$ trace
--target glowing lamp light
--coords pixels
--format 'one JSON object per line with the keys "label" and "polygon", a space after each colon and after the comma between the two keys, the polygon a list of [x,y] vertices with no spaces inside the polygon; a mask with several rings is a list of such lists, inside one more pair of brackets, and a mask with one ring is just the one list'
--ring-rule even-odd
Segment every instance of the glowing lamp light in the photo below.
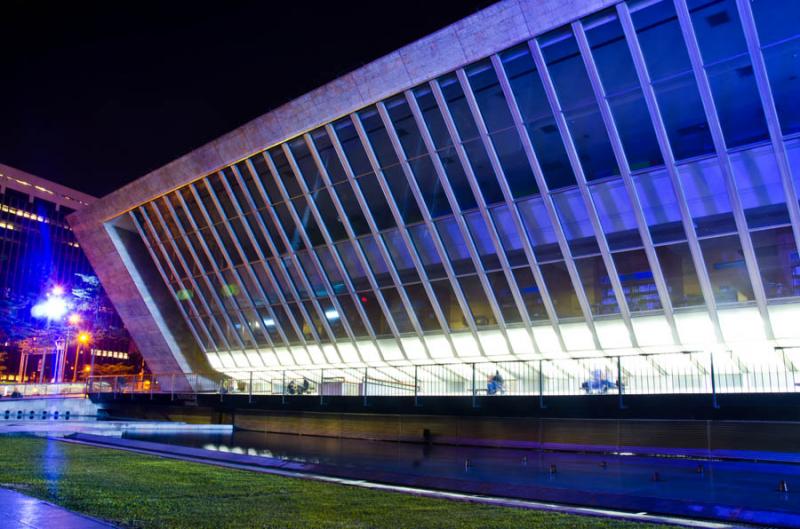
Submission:
{"label": "glowing lamp light", "polygon": [[76,325],[81,322],[81,317],[78,313],[73,313],[68,316],[68,323],[72,325]]}
{"label": "glowing lamp light", "polygon": [[91,337],[89,333],[87,332],[80,332],[78,336],[78,341],[82,344],[86,344],[90,341]]}
{"label": "glowing lamp light", "polygon": [[275,321],[271,318],[264,318],[263,321],[264,325],[268,327],[274,327],[275,325]]}
{"label": "glowing lamp light", "polygon": [[69,309],[69,304],[65,299],[58,295],[50,295],[45,300],[38,303],[32,307],[31,314],[34,318],[41,319],[46,319],[50,321],[60,320],[65,316]]}
{"label": "glowing lamp light", "polygon": [[334,309],[329,309],[325,311],[325,315],[328,320],[335,320],[339,318],[339,313]]}
{"label": "glowing lamp light", "polygon": [[64,293],[64,289],[63,287],[59,285],[55,285],[51,290],[51,294],[54,296],[62,296]]}

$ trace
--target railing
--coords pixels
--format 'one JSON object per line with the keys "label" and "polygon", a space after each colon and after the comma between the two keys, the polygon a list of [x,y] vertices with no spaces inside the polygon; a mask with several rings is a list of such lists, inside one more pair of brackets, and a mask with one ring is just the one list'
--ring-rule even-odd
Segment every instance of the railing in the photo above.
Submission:
{"label": "railing", "polygon": [[15,384],[11,383],[5,384],[0,384],[0,397],[5,398],[23,398],[46,397],[81,397],[86,395],[86,386],[84,382],[78,383],[27,384],[23,383]]}
{"label": "railing", "polygon": [[218,394],[222,400],[227,394],[262,395],[280,395],[284,399],[305,395],[318,396],[322,401],[329,396],[354,396],[366,398],[376,396],[411,396],[416,398],[440,396],[457,396],[480,397],[518,395],[522,396],[595,395],[601,394],[624,395],[685,394],[710,394],[716,405],[716,395],[722,393],[797,392],[800,379],[795,367],[800,360],[780,349],[769,353],[760,353],[747,361],[732,353],[690,352],[602,357],[545,359],[539,360],[342,368],[277,370],[262,370],[215,377],[183,373],[134,376],[93,377],[85,384],[89,393],[148,393],[152,395],[168,393],[174,398],[186,395]]}

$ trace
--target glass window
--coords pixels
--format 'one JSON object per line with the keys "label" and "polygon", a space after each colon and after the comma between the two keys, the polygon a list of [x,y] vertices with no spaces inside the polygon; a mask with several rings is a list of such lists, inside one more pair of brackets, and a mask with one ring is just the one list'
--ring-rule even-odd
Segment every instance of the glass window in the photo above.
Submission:
{"label": "glass window", "polygon": [[291,343],[298,343],[299,339],[295,331],[289,316],[282,305],[273,305],[271,308],[277,322],[273,321],[269,318],[265,317],[263,321],[265,326],[270,329],[270,333],[273,333],[271,329],[276,327],[276,323],[283,331],[287,339]]}
{"label": "glass window", "polygon": [[490,60],[484,60],[467,68],[466,72],[479,109],[489,133],[514,126],[513,122],[501,88]]}
{"label": "glass window", "polygon": [[423,331],[428,332],[441,330],[438,319],[428,296],[422,284],[416,284],[406,285],[405,289],[413,311]]}
{"label": "glass window", "polygon": [[346,174],[343,168],[333,145],[325,129],[318,129],[311,134],[314,145],[317,150],[320,160],[333,184],[346,180]]}
{"label": "glass window", "polygon": [[703,305],[704,300],[688,244],[683,243],[655,247],[669,293],[672,304],[674,308]]}
{"label": "glass window", "polygon": [[356,253],[357,250],[353,247],[353,241],[345,240],[336,244],[336,248],[344,264],[347,274],[357,291],[368,288],[370,284],[365,271],[361,264],[361,262]]}
{"label": "glass window", "polygon": [[464,315],[461,309],[451,285],[448,280],[431,281],[431,286],[451,331],[456,331],[468,329]]}
{"label": "glass window", "polygon": [[304,338],[307,340],[315,340],[311,326],[309,325],[310,317],[307,319],[304,315],[303,310],[299,308],[296,303],[288,303],[287,305],[290,311],[301,330]]}
{"label": "glass window", "polygon": [[288,244],[296,251],[304,248],[304,246],[301,232],[297,228],[286,204],[284,203],[274,205],[274,210],[281,224],[283,232],[288,240]]}
{"label": "glass window", "polygon": [[544,43],[542,51],[574,144],[587,181],[618,174],[618,170],[603,122],[575,39],[570,30],[560,30],[539,40]]}
{"label": "glass window", "polygon": [[636,218],[624,183],[620,180],[613,180],[594,185],[590,187],[593,202],[608,243],[611,250],[642,246],[642,242],[639,233]]}
{"label": "glass window", "polygon": [[478,137],[478,129],[472,117],[471,111],[462,90],[459,82],[456,76],[452,74],[438,80],[446,103],[462,142]]}
{"label": "glass window", "polygon": [[436,149],[441,149],[453,144],[448,131],[435,99],[430,88],[427,85],[414,90],[414,95],[422,113],[425,124],[431,136]]}
{"label": "glass window", "polygon": [[570,318],[583,316],[571,279],[565,264],[563,261],[544,264],[540,267],[558,318]]}
{"label": "glass window", "polygon": [[743,32],[734,0],[718,0],[711,2],[704,0],[690,0],[689,6],[702,57],[706,66],[718,114],[728,146],[736,146],[758,141],[768,136],[766,124]]}
{"label": "glass window", "polygon": [[298,196],[301,192],[301,188],[287,158],[281,149],[277,147],[267,152],[272,159],[274,165],[277,170],[280,181],[284,186],[289,197]]}
{"label": "glass window", "polygon": [[344,318],[350,326],[352,332],[355,337],[365,337],[369,335],[362,319],[358,312],[351,296],[347,295],[340,295],[336,297],[343,313],[340,317]]}
{"label": "glass window", "polygon": [[238,253],[237,249],[243,251],[246,259],[250,262],[258,261],[259,257],[249,239],[240,218],[230,219],[230,225],[233,229],[235,239],[237,244],[229,249],[232,252]]}
{"label": "glass window", "polygon": [[262,196],[248,163],[242,162],[235,164],[243,186],[240,190],[233,183],[239,180],[230,181],[236,192],[240,207],[249,212],[253,206],[257,209],[263,209],[267,204]]}
{"label": "glass window", "polygon": [[351,227],[357,236],[363,235],[370,232],[369,224],[363,212],[352,186],[356,184],[349,182],[334,185],[335,194],[340,202],[341,207],[347,216]]}
{"label": "glass window", "polygon": [[315,297],[321,297],[326,295],[326,288],[322,276],[319,274],[314,257],[306,250],[296,253],[305,275],[309,282]]}
{"label": "glass window", "polygon": [[433,218],[451,213],[450,205],[437,173],[429,157],[425,155],[409,162],[410,166],[418,187],[421,191],[422,198],[427,204],[429,213]]}
{"label": "glass window", "polygon": [[789,217],[779,171],[772,147],[768,145],[762,147],[740,151],[731,154],[731,161],[738,191],[749,227],[755,228],[789,223]]}
{"label": "glass window", "polygon": [[289,283],[287,277],[288,275],[288,271],[287,267],[293,266],[284,259],[277,260],[275,259],[269,259],[268,262],[270,267],[275,273],[276,278],[281,291],[288,298],[294,299],[295,295],[295,292],[293,288]]}
{"label": "glass window", "polygon": [[419,224],[410,228],[409,232],[417,252],[421,259],[424,270],[430,279],[435,279],[445,277],[445,270],[427,225]]}
{"label": "glass window", "polygon": [[557,239],[545,206],[541,197],[536,197],[520,202],[518,206],[521,217],[528,236],[532,244],[535,255],[539,261],[556,260],[563,258],[559,247],[557,243]]}
{"label": "glass window", "polygon": [[387,229],[395,226],[393,215],[375,175],[373,174],[367,174],[357,179],[358,184],[372,215],[372,217],[379,230]]}
{"label": "glass window", "polygon": [[377,243],[371,235],[369,235],[358,240],[367,259],[372,269],[373,274],[379,286],[384,286],[393,284],[389,271],[388,265],[385,261]]}
{"label": "glass window", "polygon": [[594,256],[574,260],[593,315],[614,314],[619,313],[620,310],[605,265],[601,256]]}
{"label": "glass window", "polygon": [[753,293],[741,247],[739,236],[730,236],[701,240],[700,243],[716,301],[720,303],[730,303],[750,301],[754,299]]}
{"label": "glass window", "polygon": [[289,149],[293,156],[308,189],[313,191],[323,186],[324,184],[318,169],[305,142],[304,138],[298,138],[288,143]]}
{"label": "glass window", "polygon": [[323,246],[316,249],[316,253],[327,279],[330,283],[332,289],[335,294],[339,294],[345,291],[346,288],[339,269],[337,265],[337,258],[328,247]]}
{"label": "glass window", "polygon": [[[207,183],[211,185],[216,198],[219,202],[223,210],[225,218],[232,218],[238,216],[239,212],[234,205],[231,197],[226,188],[225,183],[233,182],[235,179],[230,168],[227,168],[222,171],[222,177],[219,173],[215,173],[207,178]],[[223,184],[223,178],[227,181]]]}
{"label": "glass window", "polygon": [[500,267],[500,262],[488,228],[484,220],[479,212],[473,212],[465,216],[466,221],[470,231],[472,239],[476,246],[482,263],[485,270],[492,270]]}
{"label": "glass window", "polygon": [[479,279],[476,275],[471,275],[467,276],[461,276],[458,280],[474,320],[477,327],[484,327],[497,325],[496,319]]}
{"label": "glass window", "polygon": [[273,215],[270,213],[274,213],[270,207],[259,212],[263,226],[265,227],[270,240],[275,246],[276,251],[280,254],[285,253],[286,249],[281,236],[279,232],[276,228],[273,221]]}
{"label": "glass window", "polygon": [[663,161],[631,56],[619,21],[612,9],[597,16],[603,20],[587,30],[587,36],[595,63],[599,73],[628,162],[632,170],[661,165]]}
{"label": "glass window", "polygon": [[547,320],[548,318],[541,294],[530,268],[526,267],[513,269],[513,274],[519,290],[528,311],[529,317],[532,321],[538,321]]}
{"label": "glass window", "polygon": [[644,250],[633,250],[624,252],[619,252],[612,254],[624,295],[626,299],[631,312],[637,312],[661,309],[661,304],[652,273]]}
{"label": "glass window", "polygon": [[355,129],[354,125],[349,117],[346,117],[334,122],[333,127],[354,175],[357,176],[371,171],[372,169],[363,147]]}
{"label": "glass window", "polygon": [[418,222],[422,220],[422,216],[405,174],[398,164],[392,167],[384,169],[383,173],[396,204],[405,223],[408,224]]}
{"label": "glass window", "polygon": [[752,0],[753,12],[762,47],[772,91],[782,130],[785,136],[800,131],[800,107],[797,103],[797,95],[800,91],[800,32],[796,21],[800,19],[800,3],[794,1],[782,2],[771,0]]}
{"label": "glass window", "polygon": [[643,212],[651,234],[653,241],[657,243],[686,239],[681,218],[680,208],[669,176],[665,170],[659,170],[655,172],[636,175],[634,181]]}
{"label": "glass window", "polygon": [[575,179],[560,136],[536,68],[526,45],[512,49],[500,55],[515,98],[548,186],[552,189],[574,185]]}
{"label": "glass window", "polygon": [[529,163],[524,151],[516,129],[511,129],[492,134],[491,139],[513,197],[518,198],[538,193],[538,188]]}
{"label": "glass window", "polygon": [[381,291],[391,314],[391,316],[397,327],[400,333],[410,333],[414,332],[413,326],[403,303],[402,299],[397,290],[393,287],[382,288]]}
{"label": "glass window", "polygon": [[563,229],[573,255],[585,255],[593,253],[599,253],[599,248],[585,203],[579,190],[575,189],[553,194],[553,200]]}
{"label": "glass window", "polygon": [[498,184],[496,175],[481,140],[474,140],[463,145],[473,170],[473,173],[486,203],[490,204],[503,201],[503,195]]}
{"label": "glass window", "polygon": [[260,195],[262,189],[264,193],[266,193],[270,202],[273,203],[283,200],[277,186],[275,186],[273,177],[266,161],[263,152],[254,156],[249,159],[256,176],[259,180],[260,186],[258,186]]}
{"label": "glass window", "polygon": [[307,280],[302,269],[292,261],[292,259],[288,257],[283,257],[284,267],[288,270],[292,283],[298,294],[301,298],[305,299],[309,297],[309,293],[306,287],[307,285]]}
{"label": "glass window", "polygon": [[435,224],[452,266],[457,274],[474,273],[475,271],[471,257],[456,221],[451,217],[443,219],[437,220]]}
{"label": "glass window", "polygon": [[313,246],[323,245],[325,241],[317,224],[316,220],[309,207],[306,197],[297,197],[291,201],[304,231],[305,236],[307,236]]}
{"label": "glass window", "polygon": [[392,333],[383,311],[375,295],[371,290],[357,293],[358,302],[360,302],[374,331],[377,336],[391,336]]}
{"label": "glass window", "polygon": [[269,304],[277,303],[279,300],[278,294],[276,292],[272,272],[268,268],[268,264],[264,263],[257,263],[259,264],[254,264],[253,269],[257,277],[258,282],[265,293]]}
{"label": "glass window", "polygon": [[662,116],[670,141],[675,158],[680,160],[706,153],[713,152],[713,145],[694,77],[691,71],[691,65],[672,2],[657,2],[632,14],[649,73],[651,77]]}
{"label": "glass window", "polygon": [[796,296],[800,295],[800,262],[794,240],[792,229],[789,226],[752,232],[752,240],[759,269],[762,279],[767,298],[772,299]]}
{"label": "glass window", "polygon": [[488,279],[492,289],[492,292],[499,306],[503,318],[507,324],[519,323],[523,321],[518,310],[510,287],[503,271],[498,271],[487,274]]}
{"label": "glass window", "polygon": [[383,238],[394,264],[396,270],[400,278],[403,283],[415,282],[420,280],[415,267],[414,261],[406,246],[403,238],[397,229],[387,231],[383,234]]}
{"label": "glass window", "polygon": [[[477,202],[457,152],[454,148],[448,148],[438,153],[451,187],[451,188],[461,210],[469,210],[477,207]],[[441,192],[437,202],[442,204],[447,213],[451,212],[445,193]],[[437,189],[438,185],[432,188]],[[422,189],[428,189],[421,186]]]}
{"label": "glass window", "polygon": [[735,232],[736,228],[720,166],[719,161],[716,157],[708,160],[692,162],[679,167],[679,173],[689,209],[693,219],[698,236],[704,236]]}
{"label": "glass window", "polygon": [[387,132],[386,132],[379,114],[375,107],[371,107],[358,114],[373,150],[381,167],[387,167],[399,162]]}
{"label": "glass window", "polygon": [[385,103],[387,111],[392,122],[406,157],[409,158],[414,158],[428,152],[418,129],[412,113],[404,96],[399,96],[389,100]]}
{"label": "glass window", "polygon": [[525,254],[517,227],[507,206],[503,205],[491,209],[490,212],[504,251],[511,266],[527,264],[527,258]]}
{"label": "glass window", "polygon": [[328,189],[320,189],[312,194],[313,200],[320,216],[330,237],[335,241],[343,239],[347,237],[346,231],[338,214]]}

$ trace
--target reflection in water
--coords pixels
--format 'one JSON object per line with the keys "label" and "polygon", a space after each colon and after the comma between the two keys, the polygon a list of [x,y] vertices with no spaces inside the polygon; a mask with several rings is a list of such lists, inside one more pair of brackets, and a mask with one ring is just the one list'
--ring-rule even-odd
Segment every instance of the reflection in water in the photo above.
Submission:
{"label": "reflection in water", "polygon": [[62,447],[60,443],[52,439],[48,439],[44,448],[42,467],[46,484],[49,492],[53,497],[57,496],[64,465],[64,456]]}
{"label": "reflection in water", "polygon": [[[745,505],[753,509],[779,510],[800,513],[800,502],[786,502],[786,495],[774,493],[779,480],[800,481],[800,465],[726,461],[702,461],[703,472],[697,472],[698,461],[690,459],[642,457],[617,454],[590,454],[416,444],[237,431],[229,434],[202,434],[124,433],[125,438],[188,446],[238,454],[275,458],[298,462],[354,468],[374,480],[382,472],[440,480],[445,479],[479,483],[481,487],[514,486],[526,491],[534,498],[537,490],[558,490],[565,502],[583,503],[593,493],[607,493],[647,499],[663,499],[724,505]],[[658,472],[660,481],[653,481],[652,476]]]}

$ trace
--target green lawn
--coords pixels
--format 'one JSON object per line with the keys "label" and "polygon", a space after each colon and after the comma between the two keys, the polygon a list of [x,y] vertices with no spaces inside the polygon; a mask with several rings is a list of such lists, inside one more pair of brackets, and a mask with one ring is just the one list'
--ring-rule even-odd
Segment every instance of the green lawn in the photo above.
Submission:
{"label": "green lawn", "polygon": [[276,476],[165,459],[113,450],[79,446],[33,438],[0,436],[0,485],[130,528],[214,528],[300,528],[305,529],[338,528],[528,528],[567,529],[590,528],[665,529],[665,527],[533,511],[461,503]]}

